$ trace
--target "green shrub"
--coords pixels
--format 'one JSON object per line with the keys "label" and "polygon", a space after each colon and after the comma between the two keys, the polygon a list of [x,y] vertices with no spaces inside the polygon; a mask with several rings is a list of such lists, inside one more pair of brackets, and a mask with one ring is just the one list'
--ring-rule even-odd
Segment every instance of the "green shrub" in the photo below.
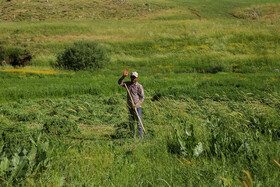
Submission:
{"label": "green shrub", "polygon": [[109,59],[107,52],[104,47],[102,47],[99,43],[91,41],[79,41],[77,42],[76,42],[71,46],[64,50],[63,52],[58,55],[57,62],[57,66],[64,69],[75,70],[73,71],[84,70],[96,70],[102,68],[108,63]]}
{"label": "green shrub", "polygon": [[14,66],[12,67],[20,66],[24,66],[28,64],[31,61],[32,57],[30,53],[27,49],[17,48],[11,47],[6,49],[1,48],[3,49],[0,48],[0,60],[1,66],[4,61],[8,64]]}
{"label": "green shrub", "polygon": [[2,46],[0,46],[0,62],[1,64],[4,59],[4,57],[5,53],[4,50]]}

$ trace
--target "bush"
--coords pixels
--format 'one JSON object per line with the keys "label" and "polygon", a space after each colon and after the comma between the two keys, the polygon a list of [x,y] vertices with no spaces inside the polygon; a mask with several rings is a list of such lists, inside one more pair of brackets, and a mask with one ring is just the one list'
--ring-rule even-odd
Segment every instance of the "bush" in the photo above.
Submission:
{"label": "bush", "polygon": [[4,59],[4,54],[5,54],[4,50],[2,46],[0,46],[0,62],[1,64]]}
{"label": "bush", "polygon": [[57,66],[61,68],[77,71],[80,70],[96,70],[104,67],[105,65],[109,60],[108,54],[107,53],[105,49],[99,43],[91,41],[78,41],[58,55],[57,62]]}
{"label": "bush", "polygon": [[14,66],[12,67],[20,66],[24,66],[28,64],[31,61],[32,57],[29,51],[25,49],[19,48],[8,48],[6,49],[0,48],[0,60],[1,66],[4,61],[8,64]]}

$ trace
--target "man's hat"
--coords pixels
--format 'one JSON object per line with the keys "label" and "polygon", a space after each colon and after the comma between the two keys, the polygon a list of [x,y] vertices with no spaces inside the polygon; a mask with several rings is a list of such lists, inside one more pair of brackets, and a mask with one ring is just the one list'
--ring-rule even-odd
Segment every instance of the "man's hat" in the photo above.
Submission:
{"label": "man's hat", "polygon": [[137,78],[138,77],[138,73],[136,72],[132,72],[131,74],[131,78],[133,76]]}

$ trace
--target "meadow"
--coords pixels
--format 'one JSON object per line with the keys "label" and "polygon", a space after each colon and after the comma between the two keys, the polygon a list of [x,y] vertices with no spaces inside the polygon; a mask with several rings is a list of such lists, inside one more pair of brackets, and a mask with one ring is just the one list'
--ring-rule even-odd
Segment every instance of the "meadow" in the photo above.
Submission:
{"label": "meadow", "polygon": [[[275,0],[227,0],[215,1],[201,0],[173,1],[163,0],[141,1],[127,0],[105,1],[92,1],[78,0],[66,1],[0,0],[0,46],[6,48],[15,46],[27,49],[31,52],[33,58],[28,66],[16,68],[3,64],[0,69],[0,185],[7,186],[192,186],[279,186],[280,163],[280,90],[279,86],[280,80],[280,3]],[[111,59],[105,68],[95,71],[69,71],[55,68],[57,54],[77,40],[89,40],[98,41],[109,51]],[[139,73],[139,81],[145,89],[145,101],[143,105],[144,126],[147,131],[144,140],[132,137],[128,129],[128,112],[126,108],[126,91],[116,83],[126,68]]]}

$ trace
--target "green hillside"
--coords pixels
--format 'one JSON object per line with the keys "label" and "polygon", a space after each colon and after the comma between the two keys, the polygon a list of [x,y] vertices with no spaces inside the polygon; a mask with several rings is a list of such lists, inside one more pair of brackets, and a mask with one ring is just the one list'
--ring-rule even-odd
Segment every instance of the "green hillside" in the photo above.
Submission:
{"label": "green hillside", "polygon": [[[99,0],[95,1],[81,0],[0,0],[0,177],[0,186],[254,186],[280,186],[279,176],[280,168],[280,117],[280,3],[276,0],[150,0]],[[57,68],[59,54],[78,41],[96,41],[108,52],[110,59],[103,68],[93,70],[74,71]],[[116,83],[126,68],[139,73],[139,82],[143,85],[145,92],[145,100],[143,104],[143,123],[147,132],[142,141],[129,130],[128,111],[126,105],[126,91]],[[26,51],[25,58],[33,58],[24,66],[13,66],[9,63],[16,51]]]}

